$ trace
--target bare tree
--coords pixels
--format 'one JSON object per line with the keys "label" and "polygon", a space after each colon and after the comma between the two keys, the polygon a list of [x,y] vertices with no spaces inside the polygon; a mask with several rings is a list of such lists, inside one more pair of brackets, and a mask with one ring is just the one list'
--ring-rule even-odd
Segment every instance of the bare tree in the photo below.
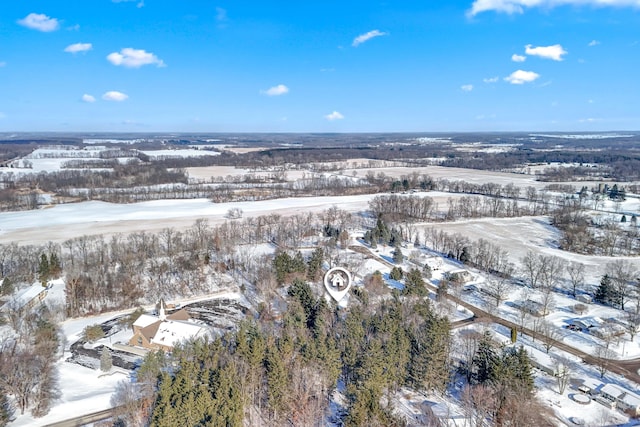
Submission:
{"label": "bare tree", "polygon": [[566,271],[569,277],[573,297],[575,298],[577,294],[577,290],[582,288],[584,284],[585,276],[585,267],[583,263],[572,262],[566,267]]}
{"label": "bare tree", "polygon": [[540,276],[540,261],[538,256],[534,252],[530,250],[521,258],[522,270],[529,284],[533,289],[537,288]]}
{"label": "bare tree", "polygon": [[570,377],[573,370],[573,366],[567,359],[563,358],[556,358],[554,361],[555,376],[557,381],[558,389],[559,394],[563,395],[570,381]]}
{"label": "bare tree", "polygon": [[600,377],[603,378],[608,371],[611,361],[614,358],[615,354],[610,348],[600,345],[598,345],[595,350],[594,354],[593,354],[596,360],[596,364],[595,365],[597,370],[600,374]]}
{"label": "bare tree", "polygon": [[564,337],[561,329],[555,326],[549,321],[543,320],[538,326],[538,331],[541,335],[541,340],[545,349],[547,354],[555,345],[558,341],[562,341]]}
{"label": "bare tree", "polygon": [[625,303],[629,297],[632,289],[633,280],[637,277],[638,273],[632,263],[627,260],[616,260],[606,264],[606,273],[612,280],[616,292],[619,296],[621,309],[624,310],[625,306]]}

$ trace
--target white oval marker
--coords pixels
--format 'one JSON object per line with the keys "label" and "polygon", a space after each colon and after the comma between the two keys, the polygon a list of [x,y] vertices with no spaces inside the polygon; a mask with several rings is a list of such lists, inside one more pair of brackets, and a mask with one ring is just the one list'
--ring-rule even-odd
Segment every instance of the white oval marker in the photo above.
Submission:
{"label": "white oval marker", "polygon": [[329,295],[338,303],[347,293],[352,283],[351,275],[346,269],[339,267],[334,267],[327,272],[324,277],[324,285]]}

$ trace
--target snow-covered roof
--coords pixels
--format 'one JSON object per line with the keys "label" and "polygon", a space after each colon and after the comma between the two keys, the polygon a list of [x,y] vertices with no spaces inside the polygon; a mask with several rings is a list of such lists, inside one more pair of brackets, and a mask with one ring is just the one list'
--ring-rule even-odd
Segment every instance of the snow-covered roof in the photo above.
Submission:
{"label": "snow-covered roof", "polygon": [[18,307],[22,307],[40,295],[41,293],[46,292],[46,288],[39,284],[35,284],[22,290],[16,295],[15,300],[18,306]]}
{"label": "snow-covered roof", "polygon": [[146,314],[141,314],[136,320],[133,324],[134,328],[136,326],[142,328],[144,328],[154,323],[159,321],[159,318],[157,316]]}
{"label": "snow-covered roof", "polygon": [[533,347],[529,346],[526,349],[530,359],[538,365],[550,370],[551,371],[555,371],[555,366],[554,368],[555,363],[553,359],[548,354],[541,351]]}
{"label": "snow-covered roof", "polygon": [[177,321],[163,321],[160,325],[155,335],[151,341],[152,344],[155,344],[172,347],[178,343],[189,339],[203,336],[207,334],[208,329],[204,326],[193,322]]}
{"label": "snow-covered roof", "polygon": [[609,383],[602,387],[601,392],[614,397],[618,400],[622,402],[631,407],[640,407],[640,396],[617,385]]}
{"label": "snow-covered roof", "polygon": [[588,328],[593,327],[598,327],[604,322],[598,317],[589,316],[589,317],[578,318],[572,320],[572,323],[576,324],[578,323]]}

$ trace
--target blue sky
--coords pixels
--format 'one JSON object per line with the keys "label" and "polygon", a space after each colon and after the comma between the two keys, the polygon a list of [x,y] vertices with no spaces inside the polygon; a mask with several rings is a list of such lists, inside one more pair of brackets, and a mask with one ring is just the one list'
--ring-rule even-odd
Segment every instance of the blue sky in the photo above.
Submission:
{"label": "blue sky", "polygon": [[5,0],[0,5],[0,131],[274,132],[495,131],[556,131],[640,130],[640,0],[577,0],[355,1],[306,1],[90,0]]}

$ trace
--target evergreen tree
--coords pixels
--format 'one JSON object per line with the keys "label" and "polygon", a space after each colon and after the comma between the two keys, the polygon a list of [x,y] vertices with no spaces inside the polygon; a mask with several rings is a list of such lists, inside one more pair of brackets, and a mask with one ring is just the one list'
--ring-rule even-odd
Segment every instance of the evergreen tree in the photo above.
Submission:
{"label": "evergreen tree", "polygon": [[44,287],[45,286],[46,286],[47,281],[49,278],[50,274],[50,270],[49,261],[46,255],[47,254],[42,253],[40,257],[39,267],[38,268],[38,272],[39,278]]}
{"label": "evergreen tree", "polygon": [[50,274],[54,277],[59,276],[62,270],[62,267],[59,259],[57,253],[54,252],[50,254],[49,259],[49,264]]}
{"label": "evergreen tree", "polygon": [[414,267],[407,273],[405,281],[405,286],[402,293],[405,295],[413,295],[424,296],[428,294],[425,282],[420,271]]}
{"label": "evergreen tree", "polygon": [[394,263],[399,264],[403,262],[404,260],[404,256],[400,247],[401,246],[396,246],[393,252],[393,259]]}
{"label": "evergreen tree", "polygon": [[284,284],[287,276],[291,271],[292,259],[286,251],[281,251],[275,255],[273,263],[276,275],[276,280],[279,285]]}
{"label": "evergreen tree", "polygon": [[491,379],[493,371],[498,359],[490,331],[485,331],[479,343],[477,351],[473,359],[472,365],[473,367],[473,379],[476,384],[485,384]]}
{"label": "evergreen tree", "polygon": [[296,251],[296,252],[293,259],[292,259],[290,271],[292,273],[305,273],[307,268],[303,257],[300,251]]}
{"label": "evergreen tree", "polygon": [[322,266],[324,255],[322,248],[316,248],[312,254],[307,264],[307,279],[313,281],[317,280],[320,274],[321,274]]}
{"label": "evergreen tree", "polygon": [[608,305],[615,306],[619,305],[621,300],[620,296],[613,283],[610,277],[606,274],[602,278],[599,286],[596,291],[594,299],[598,302],[604,304]]}
{"label": "evergreen tree", "polygon": [[402,269],[398,267],[393,267],[389,275],[389,278],[393,280],[401,280],[404,274]]}
{"label": "evergreen tree", "polygon": [[111,353],[108,347],[104,346],[103,346],[100,359],[100,367],[101,371],[106,372],[110,371],[113,365],[113,362]]}
{"label": "evergreen tree", "polygon": [[273,341],[268,345],[265,360],[266,379],[267,389],[267,399],[270,407],[273,412],[276,419],[281,415],[285,408],[285,401],[287,390],[288,377],[287,372],[282,355],[277,345]]}
{"label": "evergreen tree", "polygon": [[517,330],[515,327],[511,327],[510,338],[511,338],[511,342],[514,343],[517,341]]}
{"label": "evergreen tree", "polygon": [[459,261],[466,264],[467,262],[468,264],[471,259],[470,251],[468,246],[464,246],[461,253],[459,257]]}

